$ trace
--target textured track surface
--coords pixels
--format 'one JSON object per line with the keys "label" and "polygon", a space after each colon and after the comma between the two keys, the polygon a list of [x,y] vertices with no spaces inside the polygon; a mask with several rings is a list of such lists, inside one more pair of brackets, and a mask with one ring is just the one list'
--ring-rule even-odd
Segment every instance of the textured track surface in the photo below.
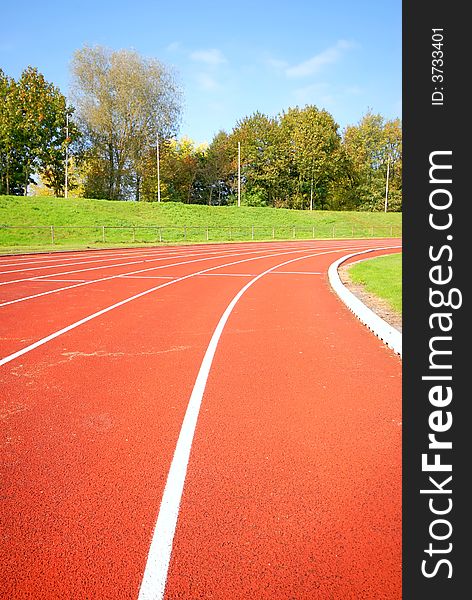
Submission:
{"label": "textured track surface", "polygon": [[[399,245],[399,240],[340,240],[330,241],[214,245],[0,257],[0,359],[2,454],[1,551],[2,575],[1,598],[137,599],[170,465],[190,395],[210,338],[223,312],[240,289],[258,274],[292,258],[303,258],[259,278],[240,298],[223,330],[206,385],[187,472],[167,578],[165,598],[264,599],[401,599],[401,360],[366,329],[331,292],[326,275],[329,263],[356,250]],[[20,355],[15,354],[58,331],[119,303],[123,303]]]}

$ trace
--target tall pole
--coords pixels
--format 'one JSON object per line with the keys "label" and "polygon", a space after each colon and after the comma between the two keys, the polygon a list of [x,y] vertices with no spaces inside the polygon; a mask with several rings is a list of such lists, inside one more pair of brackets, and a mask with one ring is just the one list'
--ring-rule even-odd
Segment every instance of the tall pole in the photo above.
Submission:
{"label": "tall pole", "polygon": [[156,136],[156,150],[157,172],[157,188],[158,202],[162,201],[161,200],[160,191],[160,166],[159,145],[159,134],[157,131]]}
{"label": "tall pole", "polygon": [[241,154],[240,147],[240,143],[238,140],[238,207],[240,206],[241,194],[241,175],[240,162]]}
{"label": "tall pole", "polygon": [[313,163],[314,159],[312,159],[311,172],[311,178],[310,197],[310,211],[314,210],[313,209]]}
{"label": "tall pole", "polygon": [[385,197],[385,204],[384,211],[387,212],[388,200],[389,177],[390,163],[390,156],[388,157],[387,168],[386,186]]}
{"label": "tall pole", "polygon": [[69,134],[69,116],[67,112],[66,114],[66,142],[65,163],[65,188],[64,197],[68,199],[68,156]]}

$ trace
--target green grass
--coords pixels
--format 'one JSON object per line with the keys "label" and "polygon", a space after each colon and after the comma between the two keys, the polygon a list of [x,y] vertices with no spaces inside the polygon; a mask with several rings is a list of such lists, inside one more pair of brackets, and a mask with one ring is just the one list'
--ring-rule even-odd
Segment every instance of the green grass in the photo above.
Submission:
{"label": "green grass", "polygon": [[[154,244],[158,242],[186,242],[217,241],[263,239],[312,239],[314,234],[316,238],[377,237],[401,236],[401,213],[340,212],[328,211],[304,211],[268,208],[234,207],[213,207],[175,203],[124,202],[75,198],[27,197],[0,196],[0,246],[4,252],[10,249],[39,249],[110,246],[123,244],[130,245]],[[54,227],[54,246],[52,240],[51,225]]]}
{"label": "green grass", "polygon": [[402,261],[401,254],[393,254],[387,256],[370,259],[354,264],[349,270],[349,276],[354,283],[362,284],[368,292],[373,294],[387,301],[394,310],[400,314],[402,313]]}

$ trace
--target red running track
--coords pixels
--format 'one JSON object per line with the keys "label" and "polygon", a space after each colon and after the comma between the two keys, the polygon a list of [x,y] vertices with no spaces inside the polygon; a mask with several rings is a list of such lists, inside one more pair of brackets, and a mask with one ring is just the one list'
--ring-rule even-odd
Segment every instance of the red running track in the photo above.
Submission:
{"label": "red running track", "polygon": [[[358,322],[328,287],[327,268],[335,259],[358,250],[399,246],[397,239],[210,245],[0,257],[0,356],[2,451],[2,580],[2,599],[179,599],[401,599],[401,360]],[[269,269],[245,290],[230,313],[217,344],[201,402],[175,530],[169,550],[170,563],[161,574],[166,585],[163,597],[155,584],[150,546],[160,529],[155,526],[184,415],[213,332],[231,301],[247,284]]]}

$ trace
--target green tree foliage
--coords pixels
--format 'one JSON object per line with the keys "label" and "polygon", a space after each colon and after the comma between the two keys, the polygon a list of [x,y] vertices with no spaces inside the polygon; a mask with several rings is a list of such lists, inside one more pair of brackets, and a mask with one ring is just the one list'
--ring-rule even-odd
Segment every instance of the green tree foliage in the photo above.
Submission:
{"label": "green tree foliage", "polygon": [[[34,182],[33,176],[38,173],[44,174],[43,181],[59,196],[64,189],[64,169],[66,134],[65,129],[65,118],[67,108],[65,98],[55,86],[45,80],[44,76],[31,66],[23,71],[17,83],[0,72],[0,149],[1,189],[4,193],[19,194],[26,194],[28,185]],[[76,131],[71,120],[71,139],[75,139]]]}
{"label": "green tree foliage", "polygon": [[84,148],[86,163],[84,188],[87,196],[112,199],[140,199],[144,179],[147,174],[150,150],[155,146],[157,135],[163,140],[168,140],[176,133],[181,111],[179,90],[170,71],[157,60],[144,58],[134,51],[125,50],[113,51],[108,48],[87,46],[75,52],[72,62],[74,100],[86,143]]}
{"label": "green tree foliage", "polygon": [[22,180],[21,173],[22,171],[19,153],[19,125],[20,115],[17,105],[17,88],[15,80],[6,76],[0,68],[0,193],[13,194],[17,193],[22,190],[21,185]]}
{"label": "green tree foliage", "polygon": [[244,188],[243,203],[255,205],[272,205],[277,195],[278,181],[278,162],[279,146],[278,142],[279,126],[277,119],[269,117],[257,111],[251,116],[245,118],[238,122],[231,135],[231,142],[235,149],[239,141],[242,149],[241,158],[241,174]]}
{"label": "green tree foliage", "polygon": [[[207,148],[196,147],[189,139],[163,144],[161,151],[161,199],[190,203],[235,204],[237,196],[237,147],[241,143],[241,204],[253,206],[272,206],[289,208],[384,210],[386,168],[389,163],[389,210],[401,210],[401,124],[399,120],[385,122],[381,116],[368,113],[359,126],[347,128],[343,141],[338,131],[338,126],[329,113],[314,106],[291,108],[274,118],[258,112],[239,120],[230,134],[220,130]],[[144,180],[148,182],[149,191],[144,198],[152,200],[156,198],[155,153],[154,148]]]}
{"label": "green tree foliage", "polygon": [[387,170],[389,171],[389,196],[388,200],[389,210],[401,210],[402,170],[402,136],[401,121],[397,119],[388,122],[380,115],[369,111],[361,120],[357,126],[347,127],[344,133],[344,147],[350,163],[355,183],[358,207],[367,210],[384,210]]}
{"label": "green tree foliage", "polygon": [[232,202],[233,197],[237,187],[237,144],[225,131],[221,130],[214,137],[204,154],[202,166],[200,173],[200,179],[203,183],[203,200],[210,205],[226,205]]}
{"label": "green tree foliage", "polygon": [[344,163],[341,147],[341,139],[338,133],[338,127],[333,118],[327,111],[318,109],[314,106],[307,106],[303,109],[293,108],[282,114],[280,122],[281,136],[285,167],[288,172],[292,185],[291,196],[295,208],[318,208],[322,209],[327,207],[330,187],[338,184],[342,174],[341,168]]}

